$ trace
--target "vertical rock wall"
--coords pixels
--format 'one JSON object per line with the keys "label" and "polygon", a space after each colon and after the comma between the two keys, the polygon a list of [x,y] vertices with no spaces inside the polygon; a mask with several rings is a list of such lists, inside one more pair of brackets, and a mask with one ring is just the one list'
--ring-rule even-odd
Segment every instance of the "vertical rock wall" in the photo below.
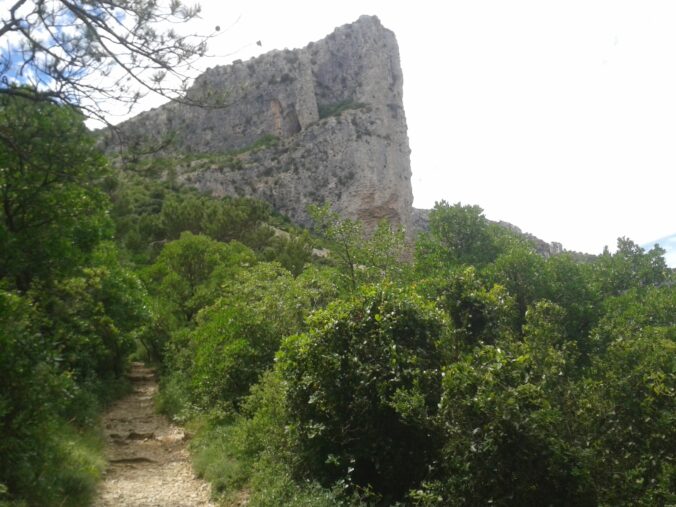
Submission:
{"label": "vertical rock wall", "polygon": [[[132,143],[172,140],[160,152],[161,156],[209,155],[210,163],[191,163],[179,169],[178,180],[213,195],[243,195],[267,200],[278,210],[300,223],[308,224],[307,204],[328,202],[344,216],[361,219],[370,227],[383,218],[410,228],[412,204],[410,154],[402,96],[403,79],[395,36],[374,17],[363,16],[356,22],[339,28],[324,39],[297,50],[274,51],[248,61],[211,69],[198,78],[186,96],[188,102],[200,102],[206,108],[173,103],[142,114],[120,126],[121,137]],[[106,141],[109,152],[129,148],[110,135]],[[252,148],[268,135],[278,138],[276,144],[260,149]],[[227,155],[231,162],[235,149],[237,165],[214,162],[214,155]]]}

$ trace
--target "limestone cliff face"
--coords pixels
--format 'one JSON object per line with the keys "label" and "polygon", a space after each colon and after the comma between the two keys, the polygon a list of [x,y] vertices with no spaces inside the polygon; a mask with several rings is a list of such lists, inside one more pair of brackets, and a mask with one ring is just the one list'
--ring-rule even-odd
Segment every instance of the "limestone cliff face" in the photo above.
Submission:
{"label": "limestone cliff face", "polygon": [[[157,155],[166,156],[192,154],[193,161],[178,167],[176,178],[214,196],[229,195],[249,196],[267,200],[273,207],[301,224],[308,224],[307,204],[328,202],[345,217],[362,219],[369,227],[384,218],[410,229],[412,204],[411,175],[406,121],[402,101],[403,80],[395,36],[374,17],[363,16],[356,22],[339,28],[324,39],[297,50],[274,51],[248,61],[211,69],[197,79],[186,98],[208,106],[201,107],[172,103],[142,114],[120,126],[121,138],[130,141],[172,139]],[[115,137],[109,136],[104,142],[109,152],[126,149]]]}

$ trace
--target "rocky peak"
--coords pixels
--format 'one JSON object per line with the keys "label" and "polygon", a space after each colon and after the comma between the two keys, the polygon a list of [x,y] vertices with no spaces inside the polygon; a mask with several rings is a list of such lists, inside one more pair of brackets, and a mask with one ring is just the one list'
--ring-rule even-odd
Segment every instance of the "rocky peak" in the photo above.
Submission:
{"label": "rocky peak", "polygon": [[[182,103],[170,103],[140,115],[119,126],[122,142],[111,135],[104,142],[109,152],[124,151],[132,143],[154,143],[164,145],[156,155],[185,160],[174,167],[177,180],[213,195],[242,195],[267,200],[276,209],[302,224],[308,224],[307,205],[328,202],[345,217],[361,219],[370,227],[383,218],[410,229],[412,198],[408,137],[402,98],[403,79],[395,36],[374,16],[363,16],[355,22],[338,28],[330,35],[301,49],[273,51],[253,59],[210,69],[197,79]],[[186,105],[193,102],[200,103],[202,107]]]}

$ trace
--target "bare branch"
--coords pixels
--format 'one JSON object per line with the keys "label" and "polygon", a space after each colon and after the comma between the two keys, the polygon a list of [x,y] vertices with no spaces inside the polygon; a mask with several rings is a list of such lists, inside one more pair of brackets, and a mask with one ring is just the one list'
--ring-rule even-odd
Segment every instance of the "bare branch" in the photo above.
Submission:
{"label": "bare branch", "polygon": [[153,92],[181,103],[212,108],[224,107],[224,104],[203,104],[193,98],[184,96],[187,86],[194,77],[195,61],[206,54],[206,42],[216,34],[203,36],[178,34],[174,29],[157,28],[160,24],[184,22],[199,16],[199,7],[186,7],[180,1],[172,0],[163,7],[155,0],[17,0],[9,11],[9,17],[0,28],[0,38],[11,32],[18,36],[7,40],[7,49],[0,62],[0,93],[25,95],[17,85],[29,83],[39,91],[30,100],[47,100],[78,106],[86,115],[109,124],[106,119],[111,113],[111,109],[122,104],[130,112],[145,93]]}
{"label": "bare branch", "polygon": [[0,38],[6,33],[10,31],[16,30],[18,26],[18,21],[15,16],[16,16],[16,12],[18,8],[25,4],[27,0],[18,0],[10,9],[9,14],[10,12],[10,21],[1,28],[0,29]]}

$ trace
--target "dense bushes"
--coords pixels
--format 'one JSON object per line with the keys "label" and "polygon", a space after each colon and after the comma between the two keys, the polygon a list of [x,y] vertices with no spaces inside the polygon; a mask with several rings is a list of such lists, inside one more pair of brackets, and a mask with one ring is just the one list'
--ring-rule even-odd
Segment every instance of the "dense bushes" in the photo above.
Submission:
{"label": "dense bushes", "polygon": [[252,265],[225,264],[220,268],[231,267],[230,275],[224,279],[218,291],[220,297],[196,316],[194,329],[176,333],[169,346],[173,357],[169,360],[174,374],[186,379],[194,403],[202,407],[236,406],[266,369],[270,368],[282,337],[297,332],[304,327],[304,315],[336,295],[331,269],[324,272],[311,269],[296,278],[278,263],[260,263]]}
{"label": "dense bushes", "polygon": [[550,316],[559,310],[548,302],[530,309],[525,341],[501,340],[495,345],[481,345],[445,370],[440,423],[444,430],[444,449],[439,482],[428,485],[420,496],[428,505],[596,505],[595,493],[589,478],[589,470],[582,465],[583,453],[571,439],[570,424],[574,417],[576,407],[571,406],[569,352],[561,342],[561,331]]}
{"label": "dense bushes", "polygon": [[[135,260],[140,263],[146,263],[154,259],[166,242],[178,239],[185,232],[207,236],[216,241],[225,242],[236,240],[257,251],[261,251],[278,241],[274,239],[274,231],[268,224],[280,221],[271,212],[269,205],[252,199],[227,197],[216,199],[201,195],[192,190],[175,186],[168,182],[143,178],[127,172],[107,180],[106,190],[112,202],[111,215],[115,221],[118,242],[129,250]],[[278,252],[274,249],[267,254],[273,256]],[[281,255],[289,257],[289,251]],[[290,261],[295,262],[295,257],[291,256]],[[307,251],[303,255],[307,261]]]}
{"label": "dense bushes", "polygon": [[108,167],[83,123],[83,117],[73,109],[34,99],[26,89],[23,97],[8,95],[0,99],[0,189],[0,403],[0,501],[24,501],[37,506],[88,504],[104,465],[95,425],[101,405],[115,393],[137,333],[146,323],[145,291],[136,275],[120,263],[116,246],[101,241],[110,237],[114,227],[106,212],[108,203],[98,184]]}
{"label": "dense bushes", "polygon": [[[127,172],[105,176],[106,165],[84,133],[80,117],[66,108],[0,100],[0,123],[18,142],[0,141],[2,200],[0,223],[0,504],[26,501],[30,505],[85,505],[101,471],[100,443],[90,430],[104,401],[114,395],[131,352],[162,363],[161,408],[192,427],[196,469],[235,501],[243,489],[251,506],[320,505],[631,505],[664,506],[676,503],[674,448],[676,289],[659,247],[648,252],[622,238],[616,252],[581,264],[568,255],[541,258],[528,241],[486,220],[477,206],[438,204],[430,216],[430,231],[418,237],[415,262],[408,262],[403,232],[383,223],[366,236],[360,223],[339,217],[326,206],[311,211],[330,257],[318,261],[310,255],[315,239],[273,215],[267,205],[245,199],[214,199]],[[104,189],[114,204],[109,218],[107,200],[98,188]],[[51,141],[36,145],[39,132]]]}
{"label": "dense bushes", "polygon": [[608,311],[592,334],[600,339],[601,351],[594,355],[587,378],[578,386],[580,403],[584,409],[583,427],[588,439],[593,459],[590,469],[598,489],[601,503],[607,505],[670,505],[676,501],[676,466],[673,443],[676,438],[676,415],[674,408],[676,389],[676,290],[673,286],[635,290],[608,301]]}
{"label": "dense bushes", "polygon": [[239,404],[240,399],[248,393],[249,387],[255,383],[260,375],[272,362],[279,340],[272,325],[262,315],[243,308],[226,307],[214,313],[201,324],[192,337],[193,346],[195,350],[192,378],[192,392],[201,407],[214,407],[220,402]]}
{"label": "dense bushes", "polygon": [[104,244],[94,256],[95,266],[82,269],[79,275],[53,281],[51,287],[39,290],[35,286],[26,296],[0,290],[0,453],[0,482],[8,486],[11,497],[25,498],[32,505],[84,505],[94,490],[104,465],[97,436],[91,429],[96,423],[101,404],[116,394],[130,352],[135,348],[134,336],[144,326],[147,316],[144,304],[145,293],[137,277],[116,263],[114,246]]}
{"label": "dense bushes", "polygon": [[[360,225],[341,219],[324,208],[315,210],[315,218],[336,254],[336,269],[308,265],[295,277],[278,264],[260,262],[235,268],[220,282],[217,298],[198,313],[191,328],[174,334],[169,342],[174,369],[166,390],[200,423],[194,447],[198,469],[226,494],[247,489],[250,505],[390,505],[396,503],[424,505],[667,505],[674,500],[673,430],[675,289],[659,258],[622,242],[619,252],[582,265],[567,255],[541,259],[527,242],[476,217],[479,208],[456,206],[433,219],[431,237],[423,238],[414,271],[396,259],[397,234],[385,229],[360,243]],[[480,245],[491,245],[489,255],[482,253]],[[382,245],[382,256],[371,256]],[[472,231],[460,234],[468,223]]]}
{"label": "dense bushes", "polygon": [[41,447],[45,428],[54,417],[56,396],[58,392],[71,387],[72,383],[65,374],[59,374],[55,356],[35,327],[36,314],[28,301],[5,291],[0,291],[0,381],[0,436],[0,480],[14,490],[24,488],[31,483],[32,470],[43,459],[35,451]]}
{"label": "dense bushes", "polygon": [[0,98],[0,128],[3,133],[0,139],[0,233],[0,278],[10,280],[15,287],[24,292],[28,290],[35,279],[50,280],[58,274],[71,272],[87,260],[87,256],[102,238],[108,237],[112,231],[112,225],[105,213],[106,201],[96,182],[107,169],[106,161],[95,145],[83,122],[83,116],[72,108],[32,99],[30,90],[25,90],[25,97],[2,94]]}
{"label": "dense bushes", "polygon": [[340,481],[389,501],[396,500],[426,475],[429,465],[434,462],[439,440],[432,424],[440,398],[441,368],[447,358],[441,315],[419,298],[409,293],[385,287],[367,289],[353,300],[331,304],[326,310],[316,313],[309,321],[310,329],[307,333],[289,338],[284,342],[278,358],[278,366],[287,385],[287,402],[292,426],[300,451],[299,467],[305,475],[319,478],[325,486]]}

